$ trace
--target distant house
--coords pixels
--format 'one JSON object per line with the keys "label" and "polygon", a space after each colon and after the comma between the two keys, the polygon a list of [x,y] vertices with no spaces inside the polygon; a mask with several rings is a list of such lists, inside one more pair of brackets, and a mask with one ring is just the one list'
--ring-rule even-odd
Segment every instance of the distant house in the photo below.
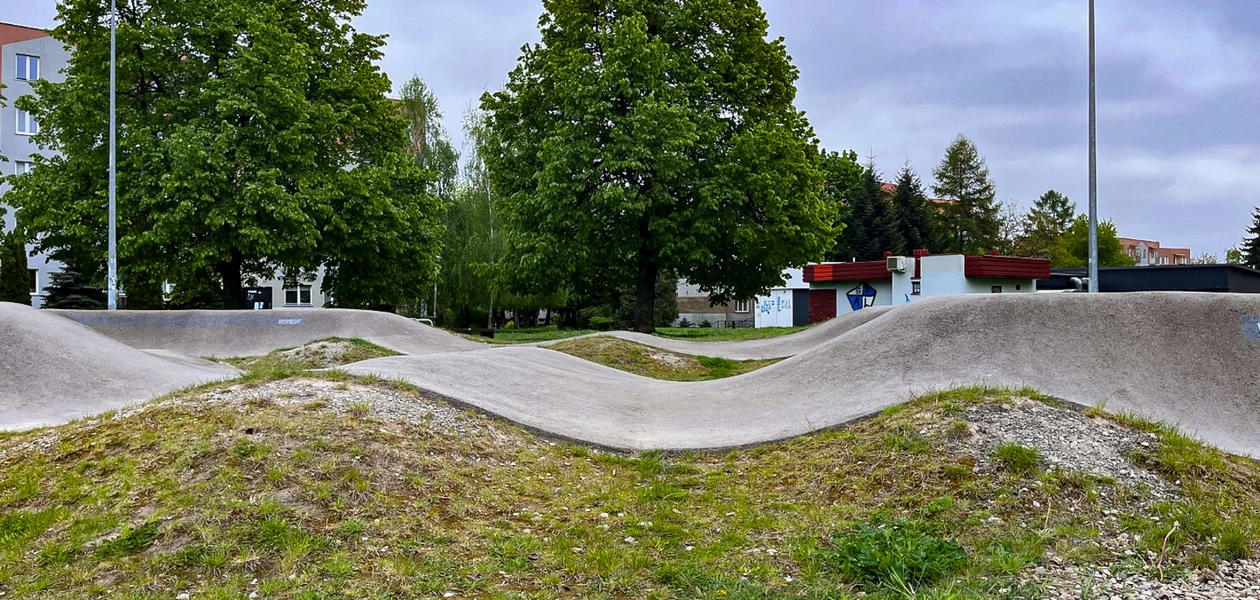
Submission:
{"label": "distant house", "polygon": [[675,324],[684,320],[694,325],[707,322],[714,327],[726,328],[739,327],[753,327],[754,323],[753,308],[756,302],[752,299],[716,304],[712,304],[709,295],[700,291],[698,287],[680,278],[677,285],[677,305],[679,316]]}
{"label": "distant house", "polygon": [[1189,248],[1176,248],[1162,247],[1159,241],[1120,237],[1119,240],[1127,255],[1134,260],[1136,266],[1177,265],[1188,265],[1191,258],[1191,252]]}
{"label": "distant house", "polygon": [[802,277],[809,286],[808,309],[809,323],[815,323],[874,306],[888,306],[906,304],[922,297],[953,294],[1032,293],[1037,292],[1037,280],[1050,277],[1050,260],[1001,256],[930,255],[920,249],[913,257],[890,257],[881,261],[812,264],[805,267]]}

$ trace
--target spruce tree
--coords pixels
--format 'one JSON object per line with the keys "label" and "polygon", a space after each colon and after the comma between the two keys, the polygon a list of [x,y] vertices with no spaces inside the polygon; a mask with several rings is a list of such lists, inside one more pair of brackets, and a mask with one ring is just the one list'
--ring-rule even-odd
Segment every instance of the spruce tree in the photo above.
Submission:
{"label": "spruce tree", "polygon": [[825,256],[826,261],[850,261],[855,255],[850,243],[855,236],[854,227],[864,232],[862,225],[855,222],[854,215],[854,200],[863,182],[864,168],[859,164],[857,152],[850,150],[841,152],[823,151],[820,156],[819,165],[824,177],[823,194],[837,210],[836,220],[844,225],[844,231],[837,236],[835,245]]}
{"label": "spruce tree", "polygon": [[68,265],[65,270],[52,274],[50,285],[44,290],[47,294],[42,307],[56,309],[105,309],[107,301],[106,293],[100,286],[92,284],[89,277],[84,275],[74,268]]}
{"label": "spruce tree", "polygon": [[934,250],[931,246],[933,239],[933,215],[920,180],[907,161],[898,177],[896,190],[891,201],[897,217],[897,221],[906,252],[921,249]]}
{"label": "spruce tree", "polygon": [[1068,229],[1073,223],[1076,212],[1076,205],[1067,197],[1054,190],[1048,190],[1036,202],[1025,218],[1024,225],[1024,234],[1016,252],[1022,256],[1050,257],[1056,242]]}
{"label": "spruce tree", "polygon": [[25,243],[16,233],[10,233],[6,235],[0,235],[0,293],[0,302],[9,302],[30,305],[31,301],[29,286],[29,276]]}
{"label": "spruce tree", "polygon": [[1254,269],[1260,269],[1260,207],[1257,207],[1254,212],[1253,223],[1247,231],[1250,236],[1244,240],[1241,247],[1243,264]]}
{"label": "spruce tree", "polygon": [[961,133],[949,147],[939,166],[934,171],[936,182],[933,186],[934,195],[953,201],[943,208],[941,218],[942,236],[945,246],[939,251],[947,253],[964,253],[983,254],[994,248],[999,241],[1000,229],[999,208],[995,201],[995,188],[989,177],[989,171],[985,161],[979,154],[975,145]]}

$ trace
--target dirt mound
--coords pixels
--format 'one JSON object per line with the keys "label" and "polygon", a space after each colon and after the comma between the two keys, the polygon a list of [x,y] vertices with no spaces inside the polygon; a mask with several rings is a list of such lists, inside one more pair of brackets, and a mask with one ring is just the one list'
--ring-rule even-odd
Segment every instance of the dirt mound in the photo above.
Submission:
{"label": "dirt mound", "polygon": [[316,340],[331,338],[360,338],[404,354],[423,354],[484,348],[484,346],[397,315],[379,312],[341,309],[316,309],[310,310],[242,311],[124,311],[109,313],[98,311],[51,311],[57,314],[85,325],[135,348],[170,350],[193,356],[214,357],[233,357],[263,355],[278,349],[302,346]]}
{"label": "dirt mound", "polygon": [[200,383],[235,376],[236,369],[202,360],[147,353],[128,346],[81,325],[44,311],[9,303],[0,303],[0,391],[0,428],[17,429],[58,423],[150,399],[165,393]]}

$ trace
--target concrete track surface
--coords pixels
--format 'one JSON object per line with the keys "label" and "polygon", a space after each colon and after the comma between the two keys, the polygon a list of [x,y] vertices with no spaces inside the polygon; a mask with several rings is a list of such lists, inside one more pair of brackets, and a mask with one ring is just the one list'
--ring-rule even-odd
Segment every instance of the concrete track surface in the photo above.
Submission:
{"label": "concrete track surface", "polygon": [[48,311],[87,326],[135,348],[165,350],[192,356],[221,358],[262,355],[278,349],[302,346],[312,341],[333,337],[362,339],[404,354],[422,354],[480,349],[485,346],[396,315],[370,311],[334,309],[258,311],[121,311],[109,313],[102,311]]}
{"label": "concrete track surface", "polygon": [[901,402],[915,393],[973,384],[1030,387],[1081,405],[1105,404],[1108,411],[1124,411],[1179,425],[1183,430],[1230,451],[1252,454],[1260,449],[1260,295],[1145,293],[1107,294],[972,295],[928,298],[896,309],[783,362],[746,375],[712,382],[678,383],[645,379],[541,348],[509,348],[376,359],[349,366],[348,371],[403,379],[420,387],[553,435],[617,449],[697,450],[735,447],[782,439],[849,422]]}
{"label": "concrete track surface", "polygon": [[149,353],[130,347],[83,326],[45,311],[8,303],[0,303],[0,429],[19,429],[56,424],[147,400],[175,390],[210,381],[234,377],[239,374],[234,368],[202,360],[159,352]]}
{"label": "concrete track surface", "polygon": [[873,307],[842,316],[827,322],[796,333],[772,338],[738,341],[716,341],[708,342],[672,339],[646,334],[623,331],[601,333],[533,344],[540,347],[550,347],[563,342],[586,337],[612,336],[649,346],[682,354],[723,358],[734,360],[752,360],[775,359],[793,356],[830,340],[887,313],[893,307]]}

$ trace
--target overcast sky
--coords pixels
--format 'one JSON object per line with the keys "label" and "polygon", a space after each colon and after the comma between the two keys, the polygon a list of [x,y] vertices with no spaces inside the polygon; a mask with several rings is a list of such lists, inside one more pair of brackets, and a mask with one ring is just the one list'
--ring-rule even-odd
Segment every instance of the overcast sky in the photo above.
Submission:
{"label": "overcast sky", "polygon": [[[823,0],[762,0],[774,35],[783,36],[800,72],[798,107],[806,111],[824,147],[875,155],[887,180],[908,159],[927,183],[946,146],[960,132],[972,138],[988,161],[1000,199],[1015,200],[1024,208],[1048,188],[1065,192],[1085,211],[1088,199],[1087,142],[1087,0],[885,0],[862,2]],[[1260,0],[1098,0],[1099,198],[1101,216],[1117,221],[1122,235],[1217,253],[1241,240],[1254,206],[1260,204]],[[382,66],[397,86],[418,73],[438,95],[458,145],[460,114],[485,90],[500,87],[524,43],[536,41],[540,0],[369,0],[369,9],[355,24],[364,32],[390,34]],[[0,20],[52,27],[55,16],[55,0],[0,0]]]}

